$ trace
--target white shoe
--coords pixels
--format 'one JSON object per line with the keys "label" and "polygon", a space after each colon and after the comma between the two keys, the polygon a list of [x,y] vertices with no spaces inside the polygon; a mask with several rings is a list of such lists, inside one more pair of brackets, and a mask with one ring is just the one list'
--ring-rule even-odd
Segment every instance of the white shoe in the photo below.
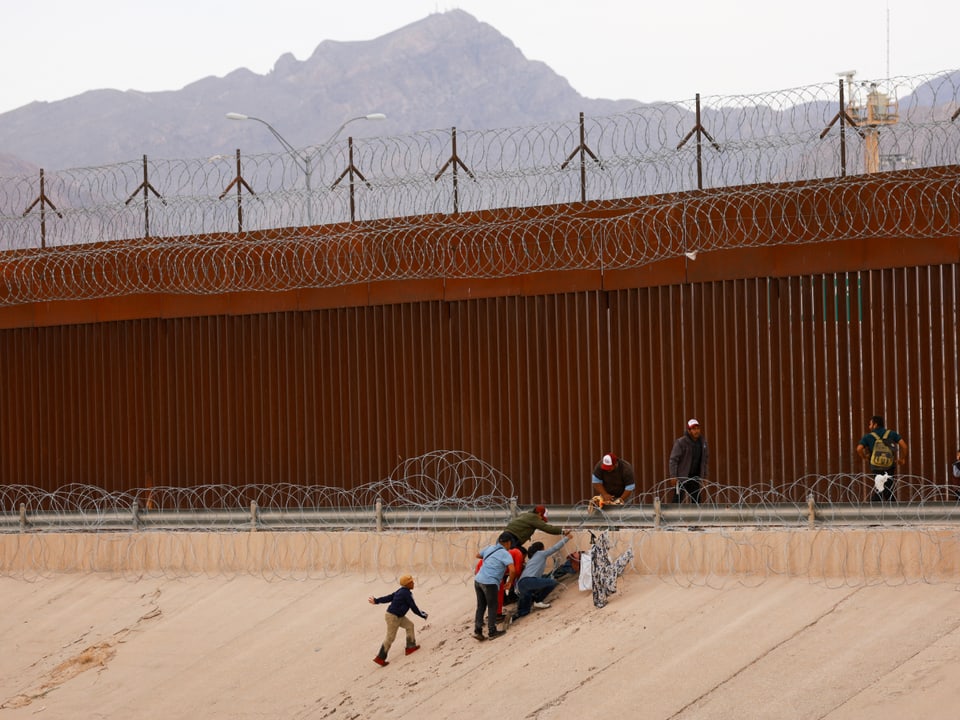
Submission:
{"label": "white shoe", "polygon": [[535,601],[533,604],[533,607],[539,609],[547,609],[551,607],[550,603],[544,602]]}

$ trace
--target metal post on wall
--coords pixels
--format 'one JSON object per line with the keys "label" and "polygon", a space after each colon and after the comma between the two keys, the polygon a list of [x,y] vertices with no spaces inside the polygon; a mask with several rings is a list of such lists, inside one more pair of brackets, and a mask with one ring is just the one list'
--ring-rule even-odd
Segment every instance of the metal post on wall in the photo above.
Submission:
{"label": "metal post on wall", "polygon": [[857,132],[863,138],[864,134],[846,112],[845,103],[844,83],[842,79],[838,82],[839,86],[839,101],[840,107],[838,112],[821,133],[819,137],[821,140],[827,135],[833,125],[839,121],[840,125],[840,153],[841,177],[846,177],[846,142],[845,133],[848,122]]}
{"label": "metal post on wall", "polygon": [[579,155],[580,161],[580,178],[581,202],[586,202],[586,154],[602,169],[603,165],[595,154],[586,144],[584,113],[580,111],[579,116],[579,144],[560,166],[561,170],[565,169],[572,159]]}
{"label": "metal post on wall", "polygon": [[45,180],[44,171],[41,167],[39,177],[39,195],[22,214],[24,218],[38,203],[40,206],[41,230],[41,248],[46,248],[45,235],[46,237],[46,206],[49,205],[61,220],[64,216],[49,199],[46,195],[45,190]]}
{"label": "metal post on wall", "polygon": [[242,191],[244,187],[252,196],[256,194],[242,176],[241,167],[241,156],[239,147],[236,151],[236,177],[231,181],[220,195],[218,199],[223,199],[232,187],[236,186],[237,200],[238,233],[243,233],[243,227]]}
{"label": "metal post on wall", "polygon": [[451,156],[436,174],[434,178],[435,183],[443,175],[447,168],[452,166],[454,202],[453,213],[457,214],[459,210],[458,183],[458,167],[463,169],[472,179],[476,180],[474,173],[465,165],[459,157],[457,151],[457,144],[456,127],[453,127],[451,135],[452,139],[452,152]]}
{"label": "metal post on wall", "polygon": [[843,80],[839,80],[839,96],[840,110],[839,114],[840,122],[840,145],[841,167],[841,177],[846,177],[846,140],[845,135],[846,123],[845,98],[844,93]]}
{"label": "metal post on wall", "polygon": [[[696,150],[697,180],[697,189],[703,189],[702,166],[702,143],[701,132],[697,131]],[[702,129],[701,118],[701,111],[700,94],[696,92],[695,103],[695,110],[696,126]]]}
{"label": "metal post on wall", "polygon": [[162,204],[166,205],[166,201],[157,191],[148,180],[148,168],[147,155],[143,155],[142,161],[143,171],[143,179],[141,183],[126,200],[124,205],[129,205],[138,193],[142,191],[144,203],[144,238],[150,238],[149,212],[149,193],[151,192],[160,200]]}
{"label": "metal post on wall", "polygon": [[[331,190],[335,189],[345,177],[349,177],[349,198],[350,218],[351,222],[355,222],[355,183],[354,178],[359,177],[369,188],[373,188],[371,184],[354,164],[354,153],[353,138],[348,136],[348,166],[338,177],[330,187]],[[454,183],[456,189],[456,177]]]}
{"label": "metal post on wall", "polygon": [[701,121],[701,111],[700,94],[696,92],[695,99],[695,125],[678,144],[676,149],[680,150],[695,133],[696,137],[696,155],[697,177],[697,189],[703,189],[702,166],[702,135],[706,137],[718,152],[721,152],[721,147],[704,127]]}

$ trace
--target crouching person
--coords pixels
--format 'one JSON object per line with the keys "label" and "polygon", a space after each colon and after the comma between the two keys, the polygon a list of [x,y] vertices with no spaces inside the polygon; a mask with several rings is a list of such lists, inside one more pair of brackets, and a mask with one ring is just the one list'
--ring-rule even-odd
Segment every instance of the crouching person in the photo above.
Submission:
{"label": "crouching person", "polygon": [[560,550],[567,543],[571,536],[571,532],[566,529],[561,540],[548,549],[544,549],[543,542],[535,542],[528,549],[528,557],[519,581],[517,585],[517,591],[519,596],[517,613],[515,619],[529,615],[532,607],[545,608],[551,607],[545,600],[558,584],[554,577],[544,575],[547,561],[549,557]]}

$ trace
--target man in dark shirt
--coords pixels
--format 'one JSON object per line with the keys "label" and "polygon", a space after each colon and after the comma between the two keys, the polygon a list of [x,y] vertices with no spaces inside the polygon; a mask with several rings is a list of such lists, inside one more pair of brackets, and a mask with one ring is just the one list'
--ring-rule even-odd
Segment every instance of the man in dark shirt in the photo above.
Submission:
{"label": "man in dark shirt", "polygon": [[621,504],[627,501],[630,495],[635,489],[635,476],[633,467],[630,463],[608,451],[594,467],[591,480],[593,495],[601,499],[596,503],[601,506],[605,504]]}
{"label": "man in dark shirt", "polygon": [[701,479],[707,479],[709,455],[708,447],[698,419],[690,419],[687,423],[687,428],[683,435],[675,441],[669,458],[669,469],[670,477],[676,479],[676,502],[681,503],[687,496],[694,503],[699,503],[701,499]]}

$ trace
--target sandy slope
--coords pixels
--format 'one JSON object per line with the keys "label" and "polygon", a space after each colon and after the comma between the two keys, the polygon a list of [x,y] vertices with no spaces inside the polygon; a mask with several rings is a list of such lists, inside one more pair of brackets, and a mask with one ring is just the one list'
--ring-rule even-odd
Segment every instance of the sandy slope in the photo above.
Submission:
{"label": "sandy slope", "polygon": [[665,578],[628,574],[607,608],[594,609],[589,594],[565,587],[552,607],[519,621],[503,639],[479,643],[469,636],[475,597],[469,582],[419,576],[415,595],[430,621],[414,620],[423,650],[406,658],[398,638],[385,669],[371,662],[383,635],[383,606],[369,606],[366,596],[392,591],[393,586],[346,575],[324,580],[266,580],[250,576],[128,580],[78,572],[33,580],[1,578],[0,714],[5,718],[450,718],[799,718],[954,718],[960,691],[960,596],[951,582],[830,588],[798,579],[766,578],[753,587],[730,580],[717,589],[680,586]]}

